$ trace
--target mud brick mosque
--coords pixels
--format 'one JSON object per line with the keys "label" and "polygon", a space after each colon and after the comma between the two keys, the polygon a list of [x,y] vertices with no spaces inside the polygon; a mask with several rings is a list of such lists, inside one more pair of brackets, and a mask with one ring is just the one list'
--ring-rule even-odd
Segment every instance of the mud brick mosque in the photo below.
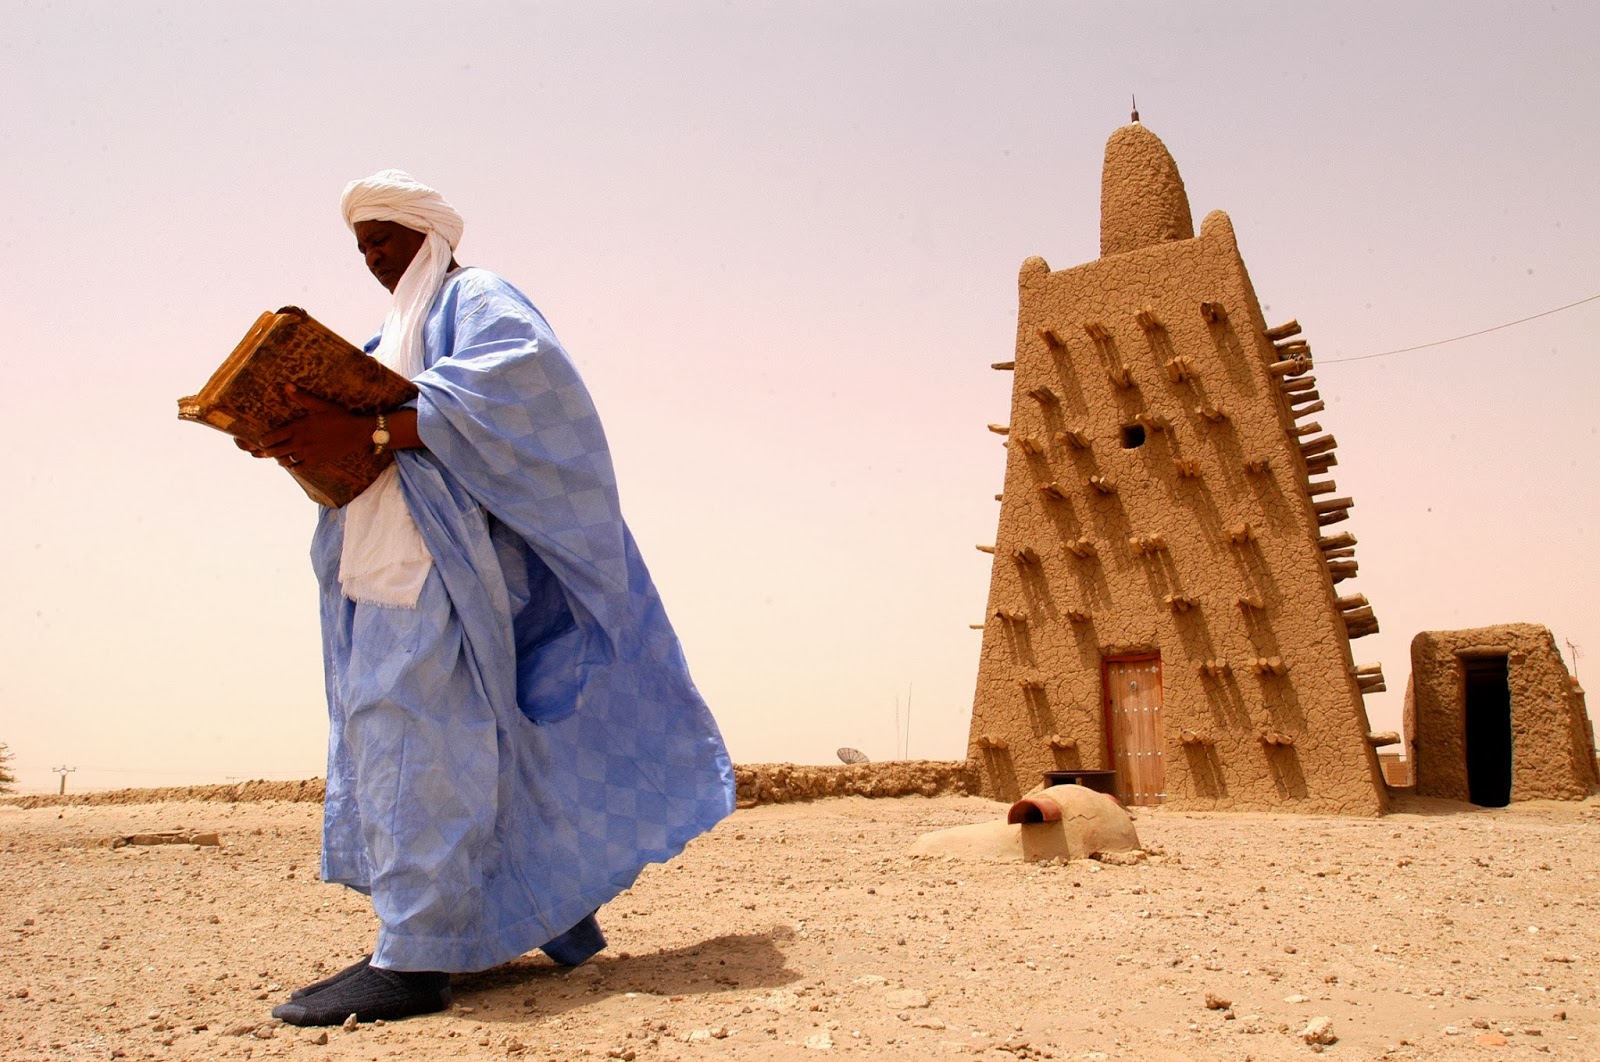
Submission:
{"label": "mud brick mosque", "polygon": [[1567,673],[1548,630],[1527,624],[1416,636],[1404,734],[1372,733],[1362,697],[1386,688],[1381,666],[1361,660],[1355,642],[1379,629],[1372,604],[1343,585],[1357,574],[1354,535],[1338,529],[1355,503],[1333,480],[1338,444],[1319,421],[1326,414],[1308,343],[1296,321],[1265,321],[1226,213],[1211,211],[1196,236],[1184,184],[1170,152],[1135,116],[1106,145],[1102,182],[1100,258],[1059,272],[1036,256],[1021,265],[1015,357],[993,367],[1015,374],[1009,419],[991,426],[1008,450],[996,540],[979,546],[993,561],[968,753],[986,795],[1011,801],[1055,771],[1115,793],[1124,803],[1373,815],[1386,811],[1390,790],[1376,749],[1404,743],[1416,793],[1494,804],[1532,797],[1581,798],[1600,787],[1582,691]]}

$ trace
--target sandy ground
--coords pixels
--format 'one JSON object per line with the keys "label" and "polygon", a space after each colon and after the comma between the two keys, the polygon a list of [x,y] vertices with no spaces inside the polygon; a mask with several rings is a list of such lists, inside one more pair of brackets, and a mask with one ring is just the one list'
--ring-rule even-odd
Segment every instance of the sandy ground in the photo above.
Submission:
{"label": "sandy ground", "polygon": [[[8,939],[0,972],[0,1053],[6,1060],[295,1058],[300,1059],[820,1059],[830,1054],[912,1059],[968,1053],[1007,1059],[1143,1060],[1354,1059],[1600,1058],[1600,803],[1532,803],[1494,811],[1423,801],[1381,820],[1141,811],[1136,826],[1152,857],[1137,865],[964,863],[905,854],[921,832],[1002,815],[1004,806],[969,796],[847,798],[743,809],[669,865],[653,867],[601,913],[611,949],[571,972],[535,956],[457,981],[453,1011],[345,1032],[294,1029],[269,1020],[268,1010],[288,992],[365,952],[375,927],[363,898],[316,881],[319,807],[306,803],[166,803],[0,809],[0,894]],[[106,846],[111,836],[168,830],[217,831],[221,845]],[[1337,1043],[1309,1046],[1300,1033],[1316,1017],[1330,1018]]]}

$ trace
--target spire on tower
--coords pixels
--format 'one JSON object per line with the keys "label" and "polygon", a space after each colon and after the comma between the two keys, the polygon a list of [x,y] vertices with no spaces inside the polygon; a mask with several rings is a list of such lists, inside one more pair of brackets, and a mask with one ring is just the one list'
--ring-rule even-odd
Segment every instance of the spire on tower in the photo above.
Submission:
{"label": "spire on tower", "polygon": [[1132,108],[1131,119],[1132,123],[1136,124],[1140,123],[1140,118],[1137,106],[1136,95],[1131,95],[1132,103]]}

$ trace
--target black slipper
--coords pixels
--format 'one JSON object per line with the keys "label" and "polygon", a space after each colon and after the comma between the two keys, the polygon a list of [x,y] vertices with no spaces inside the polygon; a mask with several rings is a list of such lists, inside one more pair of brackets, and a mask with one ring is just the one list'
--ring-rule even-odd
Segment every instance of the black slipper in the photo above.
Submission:
{"label": "black slipper", "polygon": [[389,970],[370,965],[314,994],[274,1007],[272,1016],[294,1026],[328,1026],[341,1024],[353,1014],[358,1022],[396,1019],[443,1010],[450,1004],[452,997],[448,973]]}
{"label": "black slipper", "polygon": [[371,958],[370,954],[329,977],[293,991],[288,998],[292,1001],[297,1001],[307,996],[331,986],[361,971],[369,965]]}
{"label": "black slipper", "polygon": [[541,949],[555,962],[569,966],[578,966],[606,947],[606,941],[593,912],[564,933],[543,945]]}

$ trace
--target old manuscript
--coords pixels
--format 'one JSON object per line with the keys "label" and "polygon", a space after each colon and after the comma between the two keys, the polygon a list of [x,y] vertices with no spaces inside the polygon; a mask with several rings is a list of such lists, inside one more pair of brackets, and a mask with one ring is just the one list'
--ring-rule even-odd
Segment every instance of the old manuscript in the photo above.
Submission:
{"label": "old manuscript", "polygon": [[[263,313],[198,394],[178,399],[179,418],[206,424],[254,444],[271,432],[305,413],[285,392],[288,385],[364,416],[394,410],[417,396],[416,386],[323,326],[301,309],[293,306]],[[286,469],[315,502],[340,508],[365,489],[394,459],[387,449],[379,455],[364,451],[335,463],[313,467],[304,465]]]}

